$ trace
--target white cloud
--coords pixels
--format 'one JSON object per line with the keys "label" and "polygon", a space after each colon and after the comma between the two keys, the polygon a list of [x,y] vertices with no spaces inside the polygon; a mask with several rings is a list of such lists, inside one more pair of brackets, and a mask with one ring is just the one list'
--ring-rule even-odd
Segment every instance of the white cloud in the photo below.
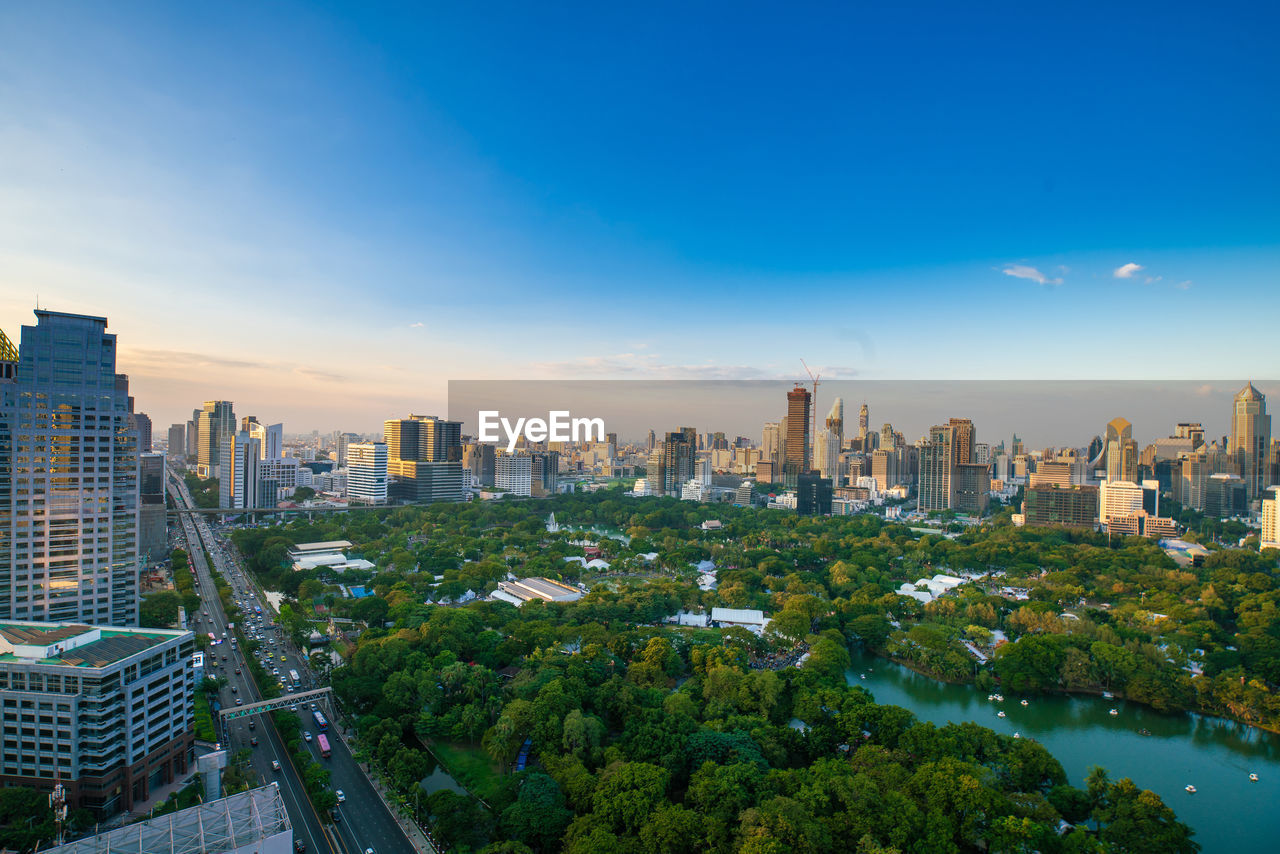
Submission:
{"label": "white cloud", "polygon": [[422,328],[426,325],[422,322],[415,322],[410,324],[410,328]]}
{"label": "white cloud", "polygon": [[1053,285],[1061,285],[1063,281],[1062,277],[1050,278],[1034,267],[1020,264],[1010,264],[1003,268],[1002,272],[1006,275],[1018,278],[1027,279],[1042,285],[1048,284]]}
{"label": "white cloud", "polygon": [[1164,277],[1156,275],[1158,276],[1149,276],[1145,277],[1145,283],[1150,284],[1161,282]]}
{"label": "white cloud", "polygon": [[1145,269],[1143,266],[1132,262],[1129,262],[1117,268],[1113,271],[1113,277],[1118,278],[1127,279],[1133,277],[1134,274]]}
{"label": "white cloud", "polygon": [[1187,290],[1191,288],[1193,284],[1191,280],[1186,280],[1177,284],[1175,287],[1182,290]]}

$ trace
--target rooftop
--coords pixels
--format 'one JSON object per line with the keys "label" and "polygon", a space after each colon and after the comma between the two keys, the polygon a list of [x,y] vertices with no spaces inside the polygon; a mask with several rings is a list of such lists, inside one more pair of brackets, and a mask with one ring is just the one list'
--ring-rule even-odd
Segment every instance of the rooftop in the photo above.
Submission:
{"label": "rooftop", "polygon": [[45,850],[45,854],[117,854],[121,852],[148,852],[152,854],[217,854],[241,850],[279,850],[278,846],[261,845],[261,841],[284,834],[292,835],[292,829],[278,786],[273,783],[153,819],[137,823]]}
{"label": "rooftop", "polygon": [[0,663],[11,662],[35,663],[76,667],[105,667],[145,651],[150,648],[190,633],[178,630],[144,629],[90,626],[82,624],[19,622],[0,623]]}
{"label": "rooftop", "polygon": [[351,548],[354,544],[345,540],[333,541],[297,544],[290,548],[290,553],[295,555],[315,552],[334,551],[338,551]]}

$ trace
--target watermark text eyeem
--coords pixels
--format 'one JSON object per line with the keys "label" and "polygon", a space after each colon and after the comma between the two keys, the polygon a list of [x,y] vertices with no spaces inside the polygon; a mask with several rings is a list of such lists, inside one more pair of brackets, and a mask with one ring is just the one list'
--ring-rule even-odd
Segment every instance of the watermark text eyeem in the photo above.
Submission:
{"label": "watermark text eyeem", "polygon": [[480,442],[499,442],[498,429],[502,430],[506,438],[506,449],[508,453],[513,452],[521,434],[529,442],[605,442],[605,426],[602,418],[573,418],[567,410],[550,411],[546,420],[539,418],[517,418],[513,424],[509,419],[502,417],[498,410],[480,410],[478,414],[479,431],[478,436]]}

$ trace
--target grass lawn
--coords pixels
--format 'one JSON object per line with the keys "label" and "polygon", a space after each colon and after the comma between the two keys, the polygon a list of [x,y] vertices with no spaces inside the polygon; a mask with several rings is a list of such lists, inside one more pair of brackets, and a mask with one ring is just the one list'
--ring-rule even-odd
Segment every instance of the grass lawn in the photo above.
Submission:
{"label": "grass lawn", "polygon": [[494,799],[501,772],[498,766],[481,747],[436,741],[430,744],[431,750],[442,762],[448,772],[466,788],[474,794],[487,801]]}

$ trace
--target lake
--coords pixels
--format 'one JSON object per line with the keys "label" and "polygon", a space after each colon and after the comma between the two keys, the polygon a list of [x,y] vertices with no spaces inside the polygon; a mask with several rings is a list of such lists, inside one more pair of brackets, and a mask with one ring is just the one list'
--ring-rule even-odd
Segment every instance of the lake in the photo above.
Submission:
{"label": "lake", "polygon": [[[1105,766],[1113,780],[1128,776],[1141,788],[1153,790],[1191,827],[1206,854],[1221,854],[1276,850],[1280,827],[1280,737],[1230,721],[1190,714],[1164,715],[1141,705],[1098,697],[1018,695],[1004,693],[1004,703],[987,701],[987,692],[970,685],[951,685],[926,677],[884,659],[855,651],[848,682],[869,689],[878,703],[898,705],[937,725],[971,720],[1008,736],[1016,732],[1040,742],[1061,762],[1072,784],[1083,789],[1085,776],[1093,765]],[[1187,784],[1197,787],[1194,796],[1184,791]],[[1248,774],[1257,773],[1260,782],[1250,782]]]}

